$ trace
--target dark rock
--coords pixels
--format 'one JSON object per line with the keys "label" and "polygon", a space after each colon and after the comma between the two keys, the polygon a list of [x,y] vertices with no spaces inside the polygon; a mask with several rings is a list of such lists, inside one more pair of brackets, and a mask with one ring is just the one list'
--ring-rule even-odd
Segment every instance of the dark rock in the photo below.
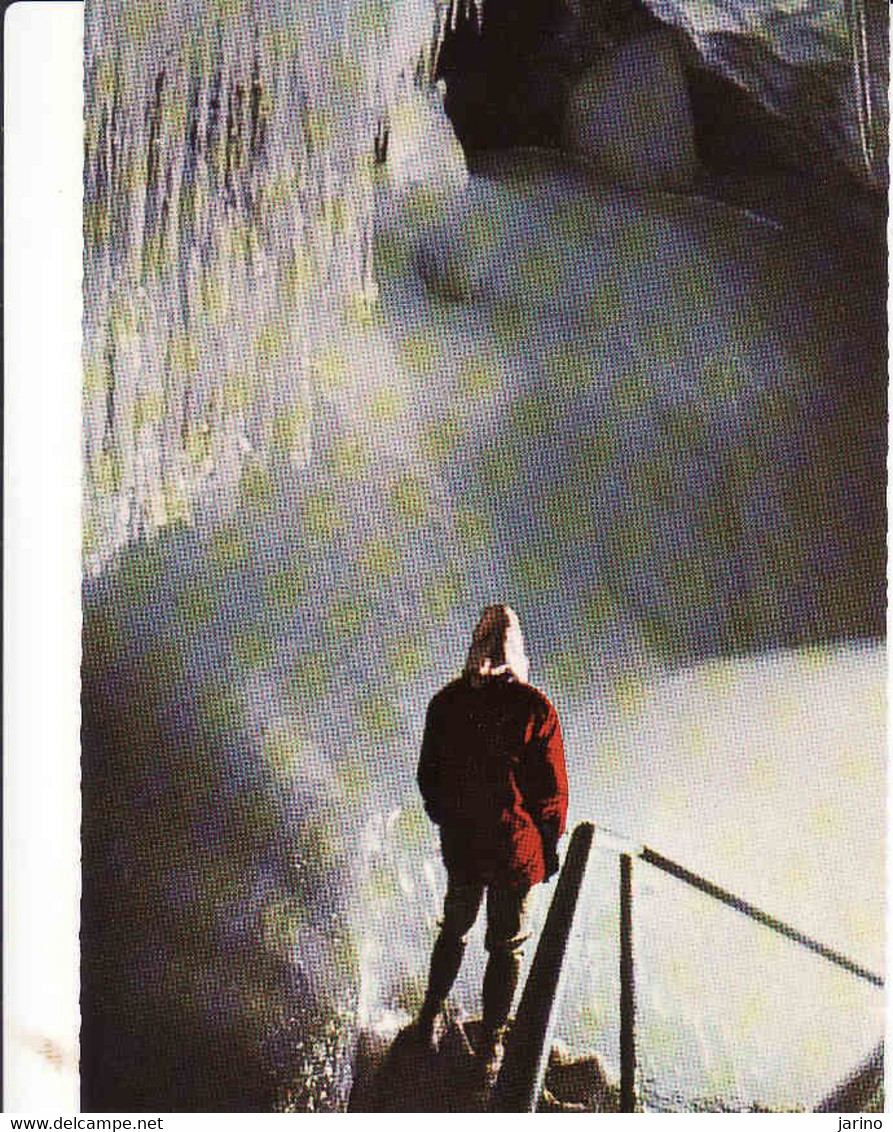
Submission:
{"label": "dark rock", "polygon": [[484,1111],[486,1098],[480,1096],[476,1083],[474,1051],[461,1023],[456,1021],[447,1027],[438,1049],[434,1052],[424,1043],[419,1041],[414,1026],[401,1030],[391,1044],[376,1035],[362,1034],[359,1039],[354,1069],[354,1081],[348,1108],[349,1112],[425,1112]]}
{"label": "dark rock", "polygon": [[[481,1023],[477,1020],[453,1020],[446,1025],[438,1048],[434,1050],[419,1040],[412,1025],[403,1029],[389,1045],[387,1036],[366,1032],[360,1034],[354,1059],[354,1081],[349,1103],[350,1112],[480,1112],[488,1109],[488,1092],[482,1086],[475,1050],[481,1035]],[[556,1044],[551,1051],[543,1094],[538,1107],[540,1112],[617,1111],[617,1089],[607,1079],[596,1056],[573,1059],[562,1046]]]}
{"label": "dark rock", "polygon": [[573,1058],[561,1044],[556,1043],[551,1050],[545,1081],[545,1090],[566,1110],[577,1109],[583,1111],[618,1111],[618,1087],[608,1080],[598,1058],[593,1055],[581,1058]]}

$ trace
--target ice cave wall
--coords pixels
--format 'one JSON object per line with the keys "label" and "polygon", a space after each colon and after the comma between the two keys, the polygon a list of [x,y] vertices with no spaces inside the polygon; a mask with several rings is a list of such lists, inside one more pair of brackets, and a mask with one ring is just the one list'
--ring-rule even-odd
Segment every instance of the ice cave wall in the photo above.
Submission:
{"label": "ice cave wall", "polygon": [[888,83],[889,11],[882,0],[647,0],[643,1],[658,18],[684,30],[706,65],[750,92],[770,111],[786,119],[809,138],[825,146],[859,176],[877,187],[886,185],[889,142],[887,88]]}
{"label": "ice cave wall", "polygon": [[[376,293],[372,248],[376,177],[394,184],[422,182],[448,194],[463,187],[464,160],[431,79],[443,35],[460,19],[483,18],[483,0],[335,0],[304,6],[285,0],[173,0],[154,5],[91,0],[86,7],[84,219],[84,565],[94,573],[119,549],[173,521],[210,522],[243,499],[263,496],[276,463],[304,464],[311,458],[314,403],[337,378],[332,348],[340,330],[364,319]],[[708,65],[738,82],[772,109],[823,140],[863,178],[878,186],[886,177],[886,7],[873,0],[829,0],[808,4],[793,0],[646,0],[655,15],[684,29]],[[588,0],[565,0],[585,18]],[[861,71],[854,62],[864,33]]]}
{"label": "ice cave wall", "polygon": [[282,0],[175,0],[155,5],[93,0],[86,7],[85,43],[83,532],[85,569],[94,573],[121,547],[175,520],[210,521],[242,496],[263,494],[275,462],[306,463],[310,455],[313,392],[331,378],[334,323],[361,319],[375,293],[372,258],[375,139],[390,128],[395,138],[391,171],[409,181],[426,171],[399,149],[399,138],[445,121],[437,92],[426,89],[434,55],[450,21],[474,15],[472,0],[334,0],[306,5]]}

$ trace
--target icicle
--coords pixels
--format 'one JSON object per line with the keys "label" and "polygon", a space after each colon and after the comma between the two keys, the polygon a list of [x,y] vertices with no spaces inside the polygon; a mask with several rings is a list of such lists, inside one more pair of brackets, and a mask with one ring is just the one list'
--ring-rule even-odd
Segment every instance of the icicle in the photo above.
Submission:
{"label": "icicle", "polygon": [[134,0],[88,0],[85,34],[85,293],[84,344],[85,566],[96,571],[125,543],[178,519],[199,522],[239,504],[245,461],[305,463],[310,455],[310,359],[319,340],[353,304],[375,301],[372,253],[372,169],[376,123],[387,123],[403,77],[422,59],[428,83],[437,60],[431,39],[440,44],[470,0],[327,0],[305,5],[286,0],[175,0],[156,8]]}
{"label": "icicle", "polygon": [[429,78],[433,76],[436,72],[441,50],[445,41],[449,11],[446,3],[438,5],[436,10],[434,44],[431,55]]}
{"label": "icicle", "polygon": [[856,110],[862,155],[869,176],[873,175],[875,156],[875,133],[874,128],[870,66],[864,0],[848,0],[847,8],[852,52]]}

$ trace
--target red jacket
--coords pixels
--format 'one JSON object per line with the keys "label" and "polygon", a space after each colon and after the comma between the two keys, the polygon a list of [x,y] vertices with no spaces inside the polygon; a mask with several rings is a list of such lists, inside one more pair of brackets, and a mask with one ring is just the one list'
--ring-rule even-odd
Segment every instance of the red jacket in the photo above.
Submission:
{"label": "red jacket", "polygon": [[495,677],[475,686],[463,676],[439,691],[429,704],[417,778],[428,814],[441,828],[441,841],[445,865],[454,881],[523,888],[546,880],[557,868],[555,845],[565,829],[568,789],[561,730],[555,710],[544,695],[531,686],[507,677]]}

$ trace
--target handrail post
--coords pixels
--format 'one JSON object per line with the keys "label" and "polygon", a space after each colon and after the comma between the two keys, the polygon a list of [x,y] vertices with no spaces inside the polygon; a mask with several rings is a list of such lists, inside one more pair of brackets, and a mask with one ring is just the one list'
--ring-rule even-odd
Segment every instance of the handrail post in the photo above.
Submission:
{"label": "handrail post", "polygon": [[620,855],[620,1061],[621,1067],[620,1112],[634,1112],[636,1104],[635,985],[632,926],[632,857],[625,853]]}
{"label": "handrail post", "polygon": [[579,823],[573,832],[546,920],[507,1042],[504,1062],[493,1092],[490,1110],[500,1112],[535,1112],[547,1066],[550,1049],[552,1027],[567,944],[573,924],[580,891],[595,833],[593,823]]}

